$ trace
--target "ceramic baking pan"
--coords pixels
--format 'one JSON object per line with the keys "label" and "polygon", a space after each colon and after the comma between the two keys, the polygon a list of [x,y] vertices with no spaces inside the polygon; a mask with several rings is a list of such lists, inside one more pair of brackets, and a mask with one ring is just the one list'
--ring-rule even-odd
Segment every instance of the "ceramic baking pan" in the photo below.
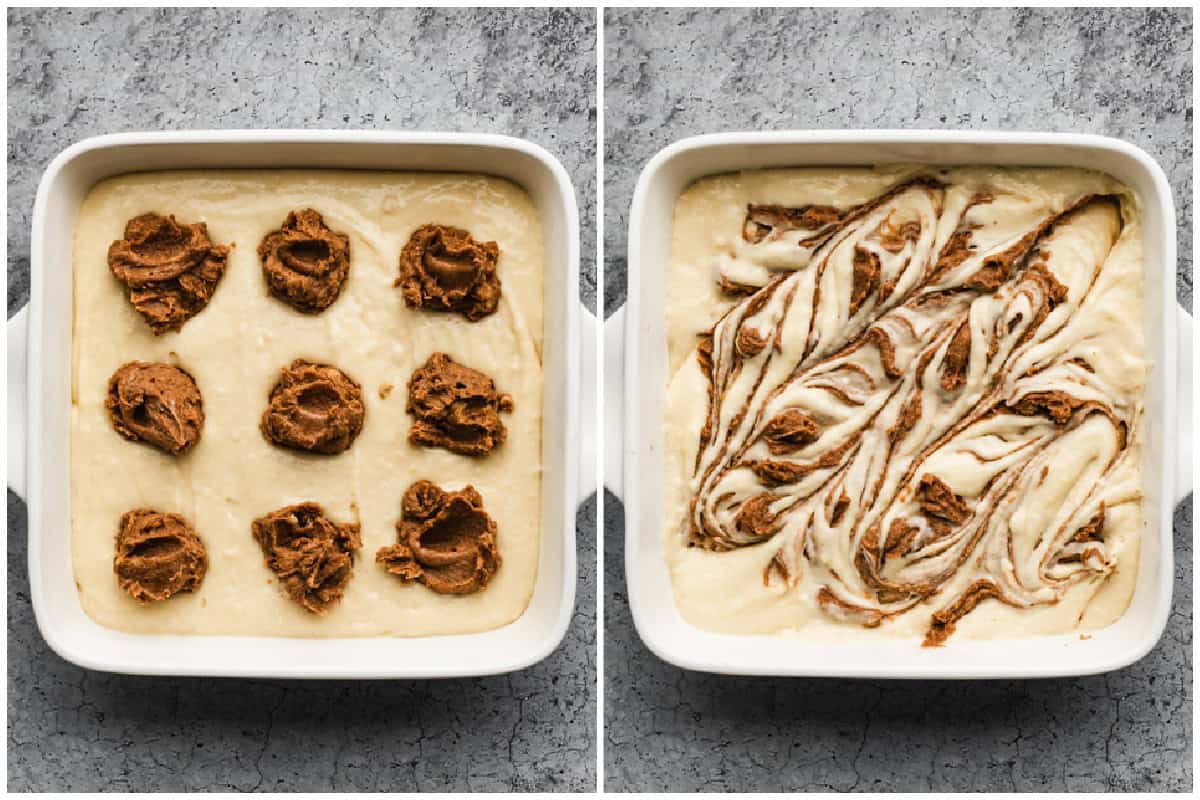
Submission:
{"label": "ceramic baking pan", "polygon": [[[51,647],[64,658],[85,667],[124,673],[311,678],[425,678],[494,674],[523,668],[542,659],[561,642],[573,609],[576,578],[574,513],[580,497],[578,475],[580,365],[578,279],[578,218],[573,188],[562,165],[544,149],[523,140],[500,136],[432,133],[263,131],[198,131],[174,133],[132,133],[90,138],[67,149],[48,166],[38,189],[33,215],[30,305],[9,322],[9,485],[28,502],[31,599],[40,630]],[[71,559],[70,412],[72,300],[72,232],[83,197],[100,180],[121,174],[159,169],[308,168],[482,172],[510,179],[528,190],[540,213],[545,233],[543,468],[540,561],[531,604],[517,620],[499,629],[477,634],[412,638],[301,639],[291,638],[132,635],[99,626],[83,612],[74,583]]]}
{"label": "ceramic baking pan", "polygon": [[[691,669],[728,674],[897,678],[1026,678],[1100,673],[1125,666],[1144,656],[1162,635],[1170,609],[1172,586],[1172,509],[1191,489],[1191,318],[1175,301],[1176,246],[1175,215],[1170,189],[1161,168],[1140,149],[1116,139],[1068,134],[922,131],[798,131],[792,132],[718,134],[685,139],[662,150],[645,167],[636,186],[630,218],[628,302],[623,314],[607,322],[607,347],[623,351],[623,442],[609,445],[623,457],[623,475],[609,474],[610,486],[623,488],[626,513],[626,569],[629,597],[637,630],[648,647],[664,660]],[[1138,579],[1130,607],[1120,620],[1083,641],[1077,633],[1006,641],[953,641],[945,648],[927,649],[912,641],[882,637],[836,644],[813,644],[799,637],[733,636],[705,632],[685,622],[675,606],[663,541],[663,403],[669,378],[665,327],[666,273],[674,202],[685,187],[702,176],[739,170],[776,167],[868,165],[906,163],[1087,167],[1109,173],[1135,191],[1143,204],[1146,344],[1153,364],[1147,387],[1144,440],[1144,528]]]}

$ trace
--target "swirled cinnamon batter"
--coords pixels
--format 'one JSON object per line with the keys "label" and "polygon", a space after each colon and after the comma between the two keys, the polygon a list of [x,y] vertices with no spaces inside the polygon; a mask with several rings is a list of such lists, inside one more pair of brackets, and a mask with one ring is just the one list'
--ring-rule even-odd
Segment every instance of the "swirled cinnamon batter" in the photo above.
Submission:
{"label": "swirled cinnamon batter", "polygon": [[147,213],[130,219],[125,227],[123,239],[113,241],[108,251],[108,262],[111,272],[126,288],[129,301],[156,335],[178,330],[208,304],[225,270],[230,247],[212,244],[205,222],[181,224],[172,216]]}
{"label": "swirled cinnamon batter", "polygon": [[300,211],[289,212],[280,229],[268,233],[258,247],[264,277],[272,295],[303,313],[316,314],[330,306],[338,297],[349,272],[350,260],[349,236],[330,229],[317,211],[307,208]]}
{"label": "swirled cinnamon batter", "polygon": [[1100,174],[1071,170],[898,167],[879,170],[790,170],[715,177],[694,184],[677,204],[671,268],[670,348],[674,373],[666,411],[668,547],[677,602],[686,619],[704,628],[738,633],[887,631],[941,645],[959,629],[974,637],[1017,636],[1100,628],[1124,613],[1136,574],[1141,495],[1139,430],[1146,371],[1141,332],[1141,240],[1137,200],[1122,186]]}
{"label": "swirled cinnamon batter", "polygon": [[267,408],[263,414],[260,428],[265,438],[277,445],[306,452],[330,455],[341,453],[349,448],[362,429],[365,414],[361,386],[337,367],[298,359],[282,370],[279,380],[271,391]]}
{"label": "swirled cinnamon batter", "polygon": [[404,582],[420,582],[433,591],[443,594],[470,594],[484,589],[501,564],[495,540],[496,524],[483,508],[482,496],[471,486],[450,493],[429,481],[421,480],[409,487],[402,500],[402,517],[396,526],[399,542],[378,550],[376,560],[390,573],[396,575]]}
{"label": "swirled cinnamon batter", "polygon": [[495,312],[501,295],[501,285],[495,269],[501,251],[495,241],[477,242],[467,230],[447,225],[427,224],[415,230],[402,250],[400,258],[400,276],[394,284],[401,288],[407,306],[434,310],[458,312],[472,322]]}
{"label": "swirled cinnamon batter", "polygon": [[329,519],[321,505],[310,501],[281,508],[253,521],[252,534],[261,549],[267,565],[275,574],[289,597],[310,613],[324,614],[343,597],[345,588],[352,576],[355,552],[362,548],[359,523],[337,523]]}
{"label": "swirled cinnamon batter", "polygon": [[119,525],[113,566],[120,588],[140,603],[151,603],[165,600],[180,592],[194,592],[201,584],[207,571],[207,554],[204,544],[184,518],[177,514],[160,512],[149,509],[135,509],[122,515]]}
{"label": "swirled cinnamon batter", "polygon": [[106,405],[114,428],[122,436],[132,441],[144,442],[174,455],[184,453],[199,441],[204,423],[204,414],[201,394],[192,376],[180,368],[167,364],[134,361],[124,364],[110,377]]}
{"label": "swirled cinnamon batter", "polygon": [[475,456],[486,455],[506,440],[506,430],[498,413],[511,411],[514,405],[511,396],[499,393],[492,379],[477,370],[459,364],[445,354],[439,352],[431,355],[424,365],[413,373],[408,384],[407,412],[414,417],[408,439],[414,445],[444,448],[456,453]]}

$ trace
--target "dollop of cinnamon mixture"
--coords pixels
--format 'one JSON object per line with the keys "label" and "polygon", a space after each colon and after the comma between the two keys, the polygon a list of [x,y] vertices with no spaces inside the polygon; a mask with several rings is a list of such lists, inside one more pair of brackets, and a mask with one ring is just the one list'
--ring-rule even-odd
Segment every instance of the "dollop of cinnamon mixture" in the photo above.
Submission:
{"label": "dollop of cinnamon mixture", "polygon": [[498,413],[512,411],[512,397],[498,392],[493,381],[483,373],[457,363],[441,352],[432,354],[425,364],[413,373],[408,384],[407,412],[415,418],[409,432],[409,441],[414,445],[444,448],[460,454],[476,456],[485,455],[504,442],[507,433]]}
{"label": "dollop of cinnamon mixture", "polygon": [[952,525],[962,524],[969,519],[971,512],[961,496],[955,493],[944,481],[932,474],[925,474],[918,485],[917,495],[920,508],[926,515]]}
{"label": "dollop of cinnamon mixture", "polygon": [[124,231],[124,239],[113,241],[108,252],[108,264],[113,275],[126,286],[129,300],[157,336],[171,330],[180,331],[184,323],[207,306],[226,268],[229,246],[212,244],[205,222],[181,224],[174,217],[148,213],[129,220]]}
{"label": "dollop of cinnamon mixture", "polygon": [[766,205],[750,204],[747,208],[742,234],[745,241],[758,243],[770,238],[779,238],[782,234],[792,231],[800,231],[806,236],[816,236],[839,224],[848,212],[827,205],[809,205],[796,208],[791,208],[778,205]]}
{"label": "dollop of cinnamon mixture", "polygon": [[143,442],[175,455],[184,453],[199,441],[204,423],[204,414],[201,394],[193,378],[185,370],[166,364],[135,361],[125,364],[116,370],[109,380],[108,393],[105,405],[114,427],[119,434],[129,440]]}
{"label": "dollop of cinnamon mixture", "polygon": [[812,416],[799,409],[790,409],[769,420],[762,435],[766,440],[769,451],[773,456],[785,455],[799,450],[819,438],[819,427]]}
{"label": "dollop of cinnamon mixture", "polygon": [[500,251],[496,242],[476,242],[468,231],[450,226],[428,224],[420,227],[411,236],[399,256],[400,276],[394,283],[401,288],[407,306],[433,310],[458,312],[471,321],[476,321],[493,313],[497,309],[501,293],[501,284],[495,270]]}
{"label": "dollop of cinnamon mixture", "polygon": [[[1051,203],[989,186],[958,186],[947,180],[917,176],[854,208],[749,206],[743,224],[744,244],[717,259],[719,285],[751,288],[702,337],[693,361],[707,381],[707,402],[695,420],[698,442],[681,533],[686,545],[720,553],[771,541],[772,553],[763,580],[815,595],[822,610],[840,620],[871,627],[923,607],[930,615],[925,644],[941,645],[964,616],[986,601],[1024,609],[1056,603],[1075,584],[1099,585],[1113,573],[1119,545],[1102,534],[1106,508],[1140,499],[1130,435],[1141,416],[1141,370],[1134,355],[1106,355],[1093,341],[1105,314],[1121,313],[1102,297],[1119,279],[1108,275],[1129,218],[1115,196],[1080,192]],[[1074,486],[1087,462],[1087,491]],[[1099,377],[1119,370],[1127,376],[1123,383]]]}
{"label": "dollop of cinnamon mixture", "polygon": [[402,499],[402,519],[397,523],[398,543],[379,549],[375,560],[405,582],[419,582],[435,592],[446,594],[468,594],[484,589],[502,562],[495,543],[496,523],[484,510],[482,496],[470,485],[458,491],[448,492],[429,481],[423,479],[410,486]]}
{"label": "dollop of cinnamon mixture", "polygon": [[348,235],[331,230],[317,211],[310,208],[289,213],[280,228],[267,234],[258,247],[264,276],[271,294],[302,313],[316,314],[330,306],[338,297],[349,272],[350,258],[350,244]]}
{"label": "dollop of cinnamon mixture", "polygon": [[140,603],[148,603],[164,600],[179,592],[195,591],[204,579],[208,565],[206,548],[195,532],[181,515],[136,508],[122,515],[117,533],[114,566],[120,588]]}
{"label": "dollop of cinnamon mixture", "polygon": [[285,507],[254,520],[252,524],[252,533],[263,553],[266,565],[274,572],[290,598],[312,613],[323,615],[343,597],[345,588],[352,576],[355,552],[362,548],[359,523],[335,523],[327,517],[321,505],[310,501]]}
{"label": "dollop of cinnamon mixture", "polygon": [[340,453],[349,448],[362,429],[365,413],[360,385],[337,367],[298,359],[282,370],[279,381],[271,391],[268,406],[261,420],[260,429],[267,440],[279,446],[310,452],[330,455]]}

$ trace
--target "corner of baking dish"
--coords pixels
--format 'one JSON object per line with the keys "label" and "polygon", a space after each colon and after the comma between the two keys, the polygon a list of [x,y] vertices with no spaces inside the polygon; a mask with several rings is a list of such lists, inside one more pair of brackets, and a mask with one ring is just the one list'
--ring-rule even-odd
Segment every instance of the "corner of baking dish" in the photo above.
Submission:
{"label": "corner of baking dish", "polygon": [[[1073,153],[1073,165],[1100,169],[1119,158],[1138,179],[1143,205],[1152,206],[1157,226],[1145,236],[1155,237],[1161,275],[1152,290],[1160,302],[1146,307],[1161,312],[1156,349],[1160,366],[1154,377],[1159,411],[1164,420],[1176,420],[1176,373],[1175,216],[1170,187],[1162,168],[1143,149],[1122,140],[1098,135],[977,131],[853,131],[750,132],[707,134],[681,139],[661,149],[647,163],[636,182],[629,223],[629,288],[625,324],[623,479],[626,508],[626,578],[634,625],[647,647],[661,659],[682,668],[718,673],[753,675],[901,678],[1029,678],[1095,674],[1123,668],[1145,656],[1162,637],[1170,612],[1173,571],[1171,514],[1173,505],[1191,486],[1174,486],[1177,458],[1174,437],[1158,434],[1157,484],[1148,500],[1154,504],[1158,535],[1150,542],[1158,554],[1139,576],[1156,573],[1155,585],[1139,583],[1134,595],[1142,616],[1134,622],[1131,612],[1085,641],[1073,633],[1027,640],[970,642],[967,647],[925,649],[894,641],[866,646],[818,645],[772,637],[743,637],[712,634],[685,622],[675,604],[658,521],[644,515],[645,495],[661,486],[661,476],[642,474],[644,461],[658,462],[658,430],[643,430],[646,397],[660,398],[666,383],[645,369],[665,343],[637,341],[658,329],[646,317],[646,271],[665,267],[661,246],[652,260],[642,257],[647,237],[670,235],[657,226],[644,225],[649,209],[663,222],[660,203],[673,202],[684,186],[702,175],[758,166],[749,149],[769,145],[799,149],[827,144],[842,154],[856,148],[901,152],[923,146],[921,160],[955,163],[1039,163],[1049,167],[1055,162],[1021,161],[998,153]],[[701,153],[720,166],[691,176],[670,175],[671,190],[664,192],[664,177],[682,157]],[[942,157],[939,149],[952,146],[955,155]],[[861,158],[857,163],[902,160]],[[973,150],[987,155],[964,159]],[[811,158],[796,161],[800,164],[820,163]],[[739,158],[747,163],[730,168]]]}
{"label": "corner of baking dish", "polygon": [[[26,487],[29,515],[29,579],[35,619],[49,647],[66,660],[90,669],[136,674],[318,678],[435,678],[489,675],[523,669],[547,657],[562,643],[573,612],[576,584],[575,510],[578,503],[577,444],[579,389],[578,212],[572,183],[561,163],[543,147],[527,140],[491,134],[360,131],[244,131],[232,130],[110,134],[85,139],[64,149],[50,162],[40,182],[34,206],[31,251],[31,294],[28,318],[27,431],[38,431],[38,446],[26,436]],[[436,168],[437,164],[404,164],[404,148],[453,147],[465,153],[483,149],[523,155],[538,165],[537,188],[509,173],[526,167],[519,159],[502,159],[494,172],[515,181],[539,198],[542,213],[555,212],[545,240],[560,271],[546,282],[547,318],[555,317],[560,343],[553,363],[545,352],[546,368],[555,370],[553,401],[557,433],[551,435],[543,422],[543,454],[554,452],[553,467],[543,477],[542,546],[533,597],[521,616],[507,625],[484,633],[407,639],[400,638],[303,640],[257,637],[203,637],[202,648],[195,637],[129,635],[100,626],[85,615],[73,590],[67,602],[48,591],[43,550],[46,535],[69,536],[70,521],[63,504],[48,493],[47,470],[55,461],[43,452],[48,440],[57,452],[69,452],[69,440],[48,429],[45,377],[47,336],[56,320],[47,313],[47,278],[63,281],[62,270],[69,272],[70,254],[47,252],[48,223],[73,220],[83,193],[103,177],[135,170],[97,168],[94,160],[78,171],[81,159],[98,151],[119,149],[137,154],[157,154],[154,169],[163,169],[163,154],[176,150],[189,153],[187,166],[233,166],[212,154],[214,146],[283,151],[258,167],[286,167],[288,146],[331,154],[329,166],[409,169]],[[47,511],[55,516],[55,532],[47,531]],[[172,650],[184,645],[188,656],[173,655]],[[545,400],[546,417],[551,416],[550,391]],[[557,439],[557,452],[546,443],[552,435]],[[198,147],[210,155],[197,157]],[[547,504],[557,509],[552,519]],[[69,544],[65,561],[69,572]]]}

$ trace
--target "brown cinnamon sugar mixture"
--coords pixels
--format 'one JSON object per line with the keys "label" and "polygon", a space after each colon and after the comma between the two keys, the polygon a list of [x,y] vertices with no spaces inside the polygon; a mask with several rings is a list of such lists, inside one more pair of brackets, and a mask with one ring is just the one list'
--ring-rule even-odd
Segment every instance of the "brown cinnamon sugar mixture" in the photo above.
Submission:
{"label": "brown cinnamon sugar mixture", "polygon": [[937,476],[927,473],[921,479],[917,489],[921,509],[927,516],[939,518],[955,525],[961,524],[969,518],[970,511],[962,497],[954,493],[952,489]]}
{"label": "brown cinnamon sugar mixture", "polygon": [[125,228],[123,239],[114,241],[108,250],[108,265],[113,275],[126,286],[130,302],[157,336],[171,330],[180,331],[184,323],[208,305],[226,268],[229,247],[211,243],[205,223],[181,224],[173,218],[149,212],[129,220]]}
{"label": "brown cinnamon sugar mixture", "polygon": [[883,553],[887,556],[900,556],[907,553],[920,530],[908,524],[905,520],[897,518],[891,522],[883,548]]}
{"label": "brown cinnamon sugar mixture", "polygon": [[1105,508],[1103,502],[1098,512],[1082,527],[1073,535],[1072,541],[1079,542],[1091,542],[1103,540],[1103,530],[1105,519]]}
{"label": "brown cinnamon sugar mixture", "polygon": [[894,254],[901,252],[909,242],[914,242],[919,239],[921,229],[920,222],[910,221],[897,226],[890,222],[890,218],[882,223],[878,232],[880,245],[889,252]]}
{"label": "brown cinnamon sugar mixture", "polygon": [[119,434],[127,439],[146,443],[173,455],[183,454],[199,441],[204,423],[204,414],[201,394],[193,378],[185,370],[166,364],[135,361],[125,364],[116,370],[109,380],[108,395],[105,404],[114,427]]}
{"label": "brown cinnamon sugar mixture", "polygon": [[331,230],[317,211],[310,208],[290,212],[280,228],[267,234],[258,247],[264,276],[271,294],[302,313],[315,314],[330,306],[338,297],[349,272],[350,258],[350,244],[348,235]]}
{"label": "brown cinnamon sugar mixture", "polygon": [[365,413],[360,385],[337,367],[298,359],[282,370],[279,381],[271,391],[268,405],[259,427],[268,441],[279,446],[320,454],[338,454],[349,448],[362,429]]}
{"label": "brown cinnamon sugar mixture", "polygon": [[796,451],[819,438],[819,428],[815,419],[804,411],[797,409],[789,409],[770,420],[765,428],[763,436],[772,455],[785,455]]}
{"label": "brown cinnamon sugar mixture", "polygon": [[937,476],[926,473],[917,485],[917,497],[921,509],[929,519],[930,528],[934,529],[938,536],[945,536],[972,516],[966,502]]}
{"label": "brown cinnamon sugar mixture", "polygon": [[1016,403],[1010,404],[1010,408],[1020,414],[1028,416],[1039,415],[1049,416],[1057,425],[1065,425],[1082,402],[1068,394],[1058,390],[1049,390],[1031,392],[1023,396]]}
{"label": "brown cinnamon sugar mixture", "polygon": [[880,273],[880,260],[877,254],[859,248],[855,250],[853,260],[852,290],[850,300],[849,313],[852,317],[860,308],[868,296],[878,288]]}
{"label": "brown cinnamon sugar mixture", "polygon": [[828,519],[830,525],[835,526],[839,524],[850,504],[850,498],[843,492],[834,503],[833,507]]}
{"label": "brown cinnamon sugar mixture", "polygon": [[969,226],[955,231],[949,238],[940,253],[932,271],[932,275],[937,276],[956,268],[973,255],[972,234],[973,227]]}
{"label": "brown cinnamon sugar mixture", "polygon": [[901,407],[898,417],[893,425],[887,431],[889,442],[893,447],[908,434],[920,419],[922,412],[922,400],[920,394],[915,394]]}
{"label": "brown cinnamon sugar mixture", "polygon": [[843,214],[836,207],[820,205],[810,205],[794,208],[777,205],[760,205],[750,204],[747,209],[743,230],[743,239],[754,244],[773,234],[777,235],[790,230],[817,231],[840,222]]}
{"label": "brown cinnamon sugar mixture", "polygon": [[748,326],[743,325],[738,332],[736,343],[736,350],[739,356],[743,358],[751,358],[757,355],[765,348],[767,343],[765,338],[756,330]]}
{"label": "brown cinnamon sugar mixture", "polygon": [[822,608],[836,616],[842,616],[854,619],[860,624],[868,628],[874,628],[879,626],[885,617],[882,613],[876,610],[852,604],[844,600],[823,586],[817,592],[817,602]]}
{"label": "brown cinnamon sugar mixture", "polygon": [[208,564],[205,546],[181,515],[136,508],[122,515],[117,533],[114,566],[120,588],[140,603],[149,603],[164,600],[179,592],[190,592],[198,589],[205,576]]}
{"label": "brown cinnamon sugar mixture", "polygon": [[1000,591],[990,580],[979,580],[974,583],[950,605],[934,613],[930,627],[923,642],[924,647],[941,646],[955,631],[957,622],[977,607],[983,600],[991,598],[1002,598]]}
{"label": "brown cinnamon sugar mixture", "polygon": [[252,521],[252,534],[262,551],[267,565],[276,575],[289,597],[310,612],[322,615],[328,611],[330,606],[340,600],[353,573],[354,553],[362,548],[359,523],[338,524],[329,519],[320,504],[307,502],[280,509]]}
{"label": "brown cinnamon sugar mixture", "polygon": [[968,323],[965,319],[957,329],[950,342],[943,360],[940,381],[942,388],[947,391],[953,391],[963,385],[966,381],[971,345],[971,331]]}
{"label": "brown cinnamon sugar mixture", "polygon": [[420,582],[433,591],[444,594],[468,594],[483,590],[502,562],[495,541],[496,523],[483,509],[483,499],[471,485],[457,491],[447,492],[431,482],[422,480],[409,487],[402,500],[402,519],[397,523],[398,543],[378,550],[376,559],[387,571],[400,577],[403,582]]}
{"label": "brown cinnamon sugar mixture", "polygon": [[779,486],[795,483],[815,471],[834,467],[840,462],[847,452],[859,445],[859,437],[855,436],[842,442],[810,463],[799,463],[782,460],[768,460],[746,465],[750,467],[763,484],[769,486]]}
{"label": "brown cinnamon sugar mixture", "polygon": [[862,337],[863,344],[873,344],[878,348],[880,361],[886,375],[890,378],[897,378],[903,373],[896,362],[895,344],[889,335],[882,328],[873,327],[868,329]]}
{"label": "brown cinnamon sugar mixture", "polygon": [[699,341],[697,345],[697,358],[699,366],[703,374],[708,375],[712,374],[713,366],[712,356],[714,344],[712,332],[710,331],[699,336]]}
{"label": "brown cinnamon sugar mixture", "polygon": [[399,256],[400,274],[394,285],[401,287],[406,305],[438,311],[455,311],[472,322],[492,314],[497,308],[501,294],[501,284],[496,272],[496,266],[500,251],[496,242],[476,242],[468,231],[450,226],[428,224],[420,227],[410,237]]}
{"label": "brown cinnamon sugar mixture", "polygon": [[483,373],[457,363],[444,353],[433,353],[423,366],[415,370],[408,383],[407,412],[415,418],[409,432],[409,441],[417,446],[441,447],[464,455],[483,456],[505,442],[507,432],[498,413],[511,411],[513,407],[512,396],[499,393],[493,381]]}
{"label": "brown cinnamon sugar mixture", "polygon": [[719,289],[726,295],[732,297],[755,295],[758,291],[760,287],[734,282],[722,275],[719,280]]}
{"label": "brown cinnamon sugar mixture", "polygon": [[753,539],[760,540],[769,538],[777,532],[781,524],[778,515],[771,514],[770,505],[777,497],[769,492],[765,492],[755,496],[743,503],[736,516],[735,523],[738,529]]}

